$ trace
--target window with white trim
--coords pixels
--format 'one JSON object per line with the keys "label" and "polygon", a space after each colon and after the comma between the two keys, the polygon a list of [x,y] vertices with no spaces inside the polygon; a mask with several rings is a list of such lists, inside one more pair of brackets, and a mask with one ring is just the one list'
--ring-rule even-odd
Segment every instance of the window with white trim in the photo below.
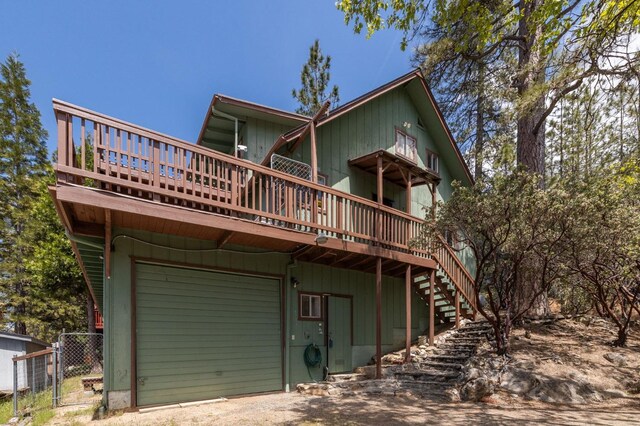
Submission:
{"label": "window with white trim", "polygon": [[299,315],[300,319],[322,319],[322,299],[321,295],[316,294],[312,294],[300,293],[299,300]]}
{"label": "window with white trim", "polygon": [[438,155],[434,152],[427,149],[426,152],[426,158],[425,165],[428,170],[435,173],[435,174],[439,174],[439,166]]}
{"label": "window with white trim", "polygon": [[409,135],[398,129],[396,129],[396,135],[395,148],[396,154],[401,156],[413,162],[416,162],[416,151],[417,143],[416,138]]}

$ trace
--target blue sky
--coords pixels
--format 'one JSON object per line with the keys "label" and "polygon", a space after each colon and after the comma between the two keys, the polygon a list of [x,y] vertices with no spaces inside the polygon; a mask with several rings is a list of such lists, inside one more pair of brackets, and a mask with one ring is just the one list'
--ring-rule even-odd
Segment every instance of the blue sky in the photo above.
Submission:
{"label": "blue sky", "polygon": [[50,101],[54,97],[165,133],[194,142],[212,95],[220,93],[288,110],[294,110],[297,104],[291,96],[291,89],[300,85],[300,71],[308,56],[309,47],[317,37],[324,52],[332,56],[332,82],[340,86],[341,103],[346,102],[410,70],[410,53],[400,51],[401,33],[385,30],[368,39],[353,33],[332,1],[291,0],[179,1],[23,1],[3,2],[0,17],[0,56],[3,60],[12,52],[18,52],[32,82],[32,98],[42,113],[42,121],[49,133],[49,150],[55,149],[55,124]]}

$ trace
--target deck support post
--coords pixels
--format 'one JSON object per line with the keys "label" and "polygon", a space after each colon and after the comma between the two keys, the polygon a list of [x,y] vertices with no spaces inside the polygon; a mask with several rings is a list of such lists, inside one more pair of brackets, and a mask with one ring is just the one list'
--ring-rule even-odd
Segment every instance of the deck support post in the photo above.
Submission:
{"label": "deck support post", "polygon": [[435,182],[431,185],[432,205],[432,218],[435,220],[437,216],[436,214],[437,194],[437,187]]}
{"label": "deck support post", "polygon": [[459,297],[460,292],[456,289],[455,294],[455,327],[457,330],[460,326],[460,295]]}
{"label": "deck support post", "polygon": [[110,279],[111,265],[111,237],[112,233],[111,218],[111,209],[105,209],[105,242],[104,251],[105,271],[106,279],[108,280]]}
{"label": "deck support post", "polygon": [[377,158],[377,200],[378,204],[383,204],[383,161],[382,156],[379,155]]}
{"label": "deck support post", "polygon": [[311,151],[311,158],[312,180],[313,184],[318,182],[318,180],[317,152],[316,133],[315,121],[313,119],[310,123],[310,129]]}
{"label": "deck support post", "polygon": [[432,269],[430,274],[429,311],[429,345],[433,347],[435,340],[435,269]]}
{"label": "deck support post", "polygon": [[382,375],[381,361],[382,355],[381,341],[382,323],[381,318],[382,300],[381,302],[382,294],[382,258],[377,256],[376,263],[376,379],[381,379]]}
{"label": "deck support post", "polygon": [[412,176],[411,172],[409,172],[407,177],[406,190],[406,207],[405,209],[407,214],[411,214],[412,192]]}
{"label": "deck support post", "polygon": [[406,331],[405,362],[411,362],[411,355],[410,351],[411,347],[411,330],[412,326],[411,321],[411,294],[412,286],[411,265],[407,263],[405,274],[405,301],[406,309],[405,307],[406,319]]}

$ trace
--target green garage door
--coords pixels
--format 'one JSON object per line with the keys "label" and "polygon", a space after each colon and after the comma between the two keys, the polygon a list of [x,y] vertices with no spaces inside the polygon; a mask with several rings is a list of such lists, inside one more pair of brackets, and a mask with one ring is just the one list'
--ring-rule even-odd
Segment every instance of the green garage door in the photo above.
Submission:
{"label": "green garage door", "polygon": [[137,339],[137,402],[139,406],[200,400],[239,394],[282,390],[281,310],[279,281],[266,278],[138,263],[136,267]]}

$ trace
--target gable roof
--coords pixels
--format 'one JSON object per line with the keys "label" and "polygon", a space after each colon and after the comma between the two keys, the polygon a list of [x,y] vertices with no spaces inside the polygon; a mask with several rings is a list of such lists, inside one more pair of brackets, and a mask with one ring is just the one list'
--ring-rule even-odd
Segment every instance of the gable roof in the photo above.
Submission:
{"label": "gable roof", "polygon": [[306,123],[311,118],[304,115],[299,114],[240,99],[220,94],[214,94],[205,115],[203,122],[196,144],[201,146],[206,137],[206,133],[208,129],[220,127],[220,120],[227,121],[214,115],[213,110],[214,109],[233,116],[242,121],[249,117],[265,120],[294,127],[302,123]]}
{"label": "gable roof", "polygon": [[[316,127],[320,127],[374,99],[399,87],[412,85],[415,92],[423,96],[426,95],[427,106],[432,109],[437,118],[439,126],[442,130],[444,138],[448,141],[457,161],[461,166],[463,174],[468,180],[469,185],[473,183],[474,179],[459,149],[439,107],[419,68],[417,68],[408,73],[365,94],[331,111],[327,114],[317,120]],[[275,151],[280,148],[275,146],[275,144],[285,145],[284,144],[295,140],[304,133],[307,123],[305,122],[280,137],[274,144],[274,146],[269,152]]]}

